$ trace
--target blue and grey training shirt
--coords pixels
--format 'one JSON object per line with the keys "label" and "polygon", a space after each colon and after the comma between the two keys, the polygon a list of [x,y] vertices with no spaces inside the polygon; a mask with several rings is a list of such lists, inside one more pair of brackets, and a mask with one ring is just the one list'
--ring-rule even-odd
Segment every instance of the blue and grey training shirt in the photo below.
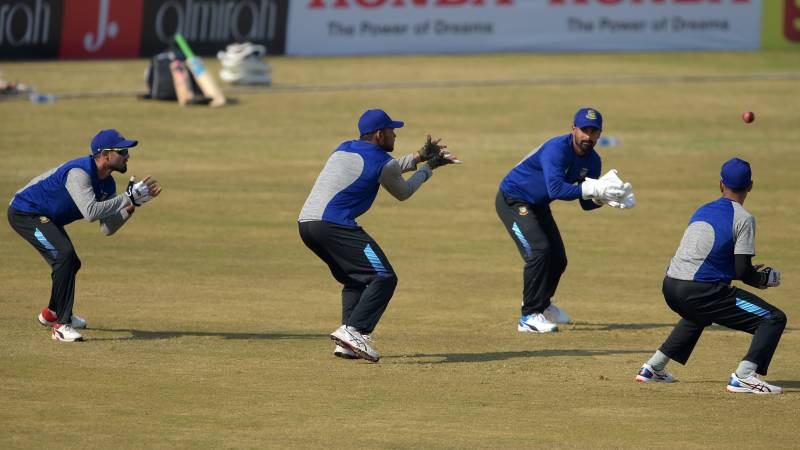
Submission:
{"label": "blue and grey training shirt", "polygon": [[700,207],[691,218],[676,253],[671,262],[666,274],[672,279],[703,282],[720,282],[729,283],[736,278],[735,255],[755,255],[755,219],[742,205],[730,199],[724,197]]}
{"label": "blue and grey training shirt", "polygon": [[126,195],[116,193],[116,185],[114,179],[110,176],[102,180],[98,176],[96,164],[92,156],[83,156],[69,161],[34,178],[24,187],[16,193],[9,205],[17,211],[45,216],[58,226],[63,226],[80,219],[92,222],[99,220],[102,234],[110,235],[117,231],[131,216],[125,209],[132,203]]}
{"label": "blue and grey training shirt", "polygon": [[356,218],[367,211],[372,206],[381,185],[396,198],[401,201],[409,198],[428,179],[432,176],[432,171],[426,164],[406,181],[400,174],[416,169],[414,154],[410,154],[398,160],[393,158],[385,151],[378,146],[362,140],[351,140],[343,143],[331,154],[316,181],[299,215],[298,222],[323,221],[346,226],[357,227]]}

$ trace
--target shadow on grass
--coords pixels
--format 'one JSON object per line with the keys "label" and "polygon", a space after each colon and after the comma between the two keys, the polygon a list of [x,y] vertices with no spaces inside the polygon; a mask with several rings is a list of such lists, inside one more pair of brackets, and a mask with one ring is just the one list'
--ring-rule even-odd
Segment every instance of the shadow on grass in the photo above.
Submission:
{"label": "shadow on grass", "polygon": [[578,322],[573,324],[559,325],[559,329],[570,331],[601,331],[624,330],[645,330],[661,328],[670,328],[675,326],[676,322],[670,323],[600,323]]}
{"label": "shadow on grass", "polygon": [[771,384],[773,384],[784,388],[785,389],[800,390],[800,381],[796,380],[766,380]]}
{"label": "shadow on grass", "polygon": [[[636,330],[646,330],[662,328],[673,328],[678,321],[676,318],[675,322],[665,323],[603,323],[577,322],[573,324],[566,324],[559,325],[559,330],[563,330],[573,332],[577,331],[581,332],[590,331]],[[705,331],[731,331],[731,329],[717,324],[712,324],[705,329]],[[800,328],[792,327],[786,327],[784,331],[796,331]]]}
{"label": "shadow on grass", "polygon": [[225,339],[240,340],[302,340],[327,338],[329,334],[309,333],[275,332],[271,333],[247,333],[225,332],[181,331],[167,331],[124,329],[96,328],[91,328],[90,331],[97,331],[117,333],[130,333],[130,336],[108,337],[91,337],[92,341],[147,340],[163,340],[184,337],[217,337]]}
{"label": "shadow on grass", "polygon": [[568,357],[618,355],[630,354],[645,355],[652,353],[652,350],[595,350],[573,349],[552,349],[548,350],[537,350],[502,352],[472,353],[415,354],[398,356],[384,356],[383,360],[390,360],[394,363],[421,364],[432,364],[500,361],[518,358]]}

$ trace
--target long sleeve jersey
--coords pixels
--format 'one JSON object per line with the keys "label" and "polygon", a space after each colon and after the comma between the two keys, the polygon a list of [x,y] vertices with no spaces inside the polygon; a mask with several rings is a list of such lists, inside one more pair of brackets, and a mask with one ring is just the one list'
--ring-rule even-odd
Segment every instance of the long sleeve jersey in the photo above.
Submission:
{"label": "long sleeve jersey", "polygon": [[593,148],[582,157],[573,152],[571,133],[550,139],[531,152],[507,174],[500,184],[500,190],[509,197],[522,200],[534,205],[547,205],[554,200],[572,200],[579,199],[582,207],[587,210],[599,207],[591,201],[581,199],[581,183],[586,177],[598,178],[601,171],[601,158]]}
{"label": "long sleeve jersey", "polygon": [[99,220],[103,234],[110,235],[117,231],[130,217],[125,208],[131,204],[126,195],[116,195],[116,185],[114,179],[110,176],[102,180],[98,178],[96,163],[90,155],[69,161],[34,178],[13,196],[10,206],[18,211],[43,215],[59,226],[64,226],[77,220],[82,219],[92,222]]}
{"label": "long sleeve jersey", "polygon": [[356,218],[367,211],[372,206],[381,185],[396,198],[401,201],[410,197],[433,173],[426,164],[406,181],[400,174],[416,169],[413,153],[400,159],[394,159],[385,151],[378,146],[365,141],[351,140],[343,143],[331,154],[316,181],[299,215],[298,222],[321,221],[352,227],[357,226]]}

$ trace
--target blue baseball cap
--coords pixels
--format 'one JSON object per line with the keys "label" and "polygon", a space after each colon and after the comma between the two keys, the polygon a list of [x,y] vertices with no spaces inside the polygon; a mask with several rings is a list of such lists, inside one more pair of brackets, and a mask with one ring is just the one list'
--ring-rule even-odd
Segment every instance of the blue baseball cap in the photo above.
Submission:
{"label": "blue baseball cap", "polygon": [[137,146],[138,142],[137,140],[127,140],[115,129],[105,129],[107,130],[102,130],[95,135],[91,142],[91,148],[92,154],[96,154],[105,149],[116,149],[129,148]]}
{"label": "blue baseball cap", "polygon": [[602,123],[603,121],[601,113],[595,109],[591,108],[581,108],[574,115],[573,125],[578,128],[589,127],[594,127],[602,131]]}
{"label": "blue baseball cap", "polygon": [[733,158],[723,163],[721,170],[721,179],[724,185],[731,189],[737,190],[746,188],[750,185],[752,174],[750,164],[746,161],[739,158]]}
{"label": "blue baseball cap", "polygon": [[380,109],[371,109],[364,112],[360,118],[358,124],[359,131],[361,136],[372,133],[385,128],[401,128],[405,125],[403,121],[393,121],[386,112]]}

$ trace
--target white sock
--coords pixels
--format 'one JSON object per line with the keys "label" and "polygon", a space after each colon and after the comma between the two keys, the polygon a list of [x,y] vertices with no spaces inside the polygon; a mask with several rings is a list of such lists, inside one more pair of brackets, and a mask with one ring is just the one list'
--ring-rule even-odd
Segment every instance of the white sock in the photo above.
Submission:
{"label": "white sock", "polygon": [[743,360],[739,365],[735,372],[736,376],[741,379],[747,378],[756,374],[757,364],[752,362]]}
{"label": "white sock", "polygon": [[664,370],[667,364],[670,360],[668,356],[663,353],[658,349],[653,355],[647,362],[655,371],[660,371]]}

